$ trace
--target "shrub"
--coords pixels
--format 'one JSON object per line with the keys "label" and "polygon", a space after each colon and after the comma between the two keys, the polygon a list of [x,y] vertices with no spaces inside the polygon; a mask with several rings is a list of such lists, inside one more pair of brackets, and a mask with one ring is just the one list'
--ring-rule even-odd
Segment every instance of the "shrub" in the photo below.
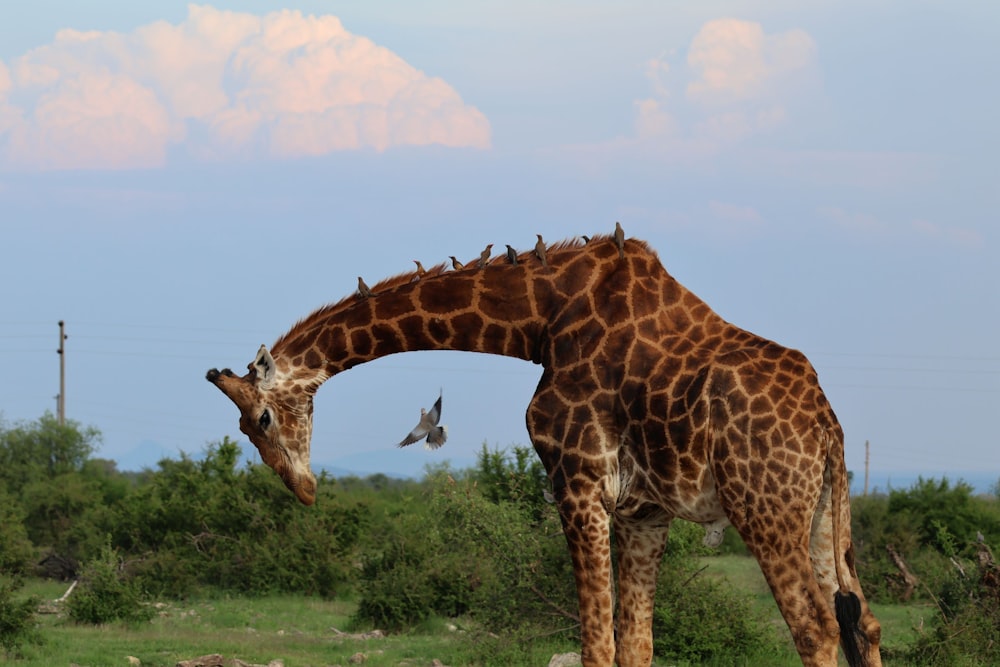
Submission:
{"label": "shrub", "polygon": [[23,524],[23,514],[20,510],[20,506],[14,502],[14,498],[0,489],[0,571],[12,574],[23,574],[30,566],[33,554],[33,548]]}
{"label": "shrub", "polygon": [[380,525],[378,539],[370,543],[362,556],[362,565],[358,584],[359,602],[354,618],[356,624],[399,630],[415,626],[435,616],[454,617],[465,613],[469,607],[473,585],[469,576],[469,567],[477,564],[476,551],[463,545],[449,544],[440,531],[440,517],[435,517],[426,498],[421,502],[412,502],[407,511],[393,515],[393,520]]}
{"label": "shrub", "polygon": [[986,546],[979,549],[979,565],[969,561],[957,561],[963,569],[953,568],[938,592],[938,613],[931,622],[929,630],[921,634],[906,657],[914,665],[937,665],[990,666],[1000,664],[1000,571]]}
{"label": "shrub", "polygon": [[664,561],[658,587],[653,621],[654,651],[659,657],[699,662],[711,659],[716,664],[743,664],[749,655],[761,657],[780,653],[777,637],[763,616],[753,611],[750,594],[733,589],[728,583],[700,575],[695,559],[675,557]]}
{"label": "shrub", "polygon": [[546,504],[543,508],[524,502],[503,500],[491,501],[474,485],[445,481],[439,487],[432,502],[433,516],[438,517],[440,533],[447,545],[460,545],[465,552],[456,563],[471,588],[470,616],[490,631],[508,633],[516,631],[548,633],[575,623],[573,619],[577,611],[577,600],[571,563],[555,506]]}
{"label": "shrub", "polygon": [[401,630],[423,622],[434,614],[435,604],[429,573],[429,566],[433,561],[434,554],[410,536],[398,535],[391,539],[380,553],[368,555],[364,560],[360,577],[360,599],[353,618],[354,623],[392,630]]}
{"label": "shrub", "polygon": [[411,511],[397,517],[364,556],[355,622],[396,629],[413,626],[431,617],[468,615],[482,628],[496,633],[543,634],[575,623],[566,617],[576,613],[576,597],[568,556],[555,509],[550,505],[539,506],[532,497],[542,498],[541,490],[524,494],[535,474],[531,467],[502,457],[483,457],[482,466],[488,473],[457,482],[443,470],[428,480],[431,490],[430,503],[411,503]]}
{"label": "shrub", "polygon": [[14,594],[20,587],[20,580],[15,580],[8,582],[0,580],[0,647],[3,653],[16,657],[20,655],[21,647],[27,643],[41,643],[41,638],[35,629],[34,614],[39,601],[35,598],[31,598],[20,600],[15,599]]}
{"label": "shrub", "polygon": [[345,500],[335,494],[333,482],[320,476],[316,506],[303,507],[266,465],[237,466],[239,447],[228,438],[209,446],[201,462],[183,455],[180,461],[166,460],[116,508],[115,521],[109,525],[116,546],[138,557],[135,569],[146,590],[183,597],[198,584],[255,595],[273,592],[296,592],[333,596],[351,577],[354,551],[367,510],[362,504]]}
{"label": "shrub", "polygon": [[108,544],[102,551],[100,556],[84,566],[78,588],[67,600],[68,617],[79,623],[100,624],[116,621],[122,621],[128,624],[136,624],[149,621],[155,613],[152,607],[143,603],[143,597],[137,581],[126,574],[116,551]]}

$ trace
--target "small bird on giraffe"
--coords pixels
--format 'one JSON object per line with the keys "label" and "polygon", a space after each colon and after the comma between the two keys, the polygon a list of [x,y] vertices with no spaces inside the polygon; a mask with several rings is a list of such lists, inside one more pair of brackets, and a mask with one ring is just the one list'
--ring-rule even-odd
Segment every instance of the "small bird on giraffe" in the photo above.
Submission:
{"label": "small bird on giraffe", "polygon": [[486,247],[481,253],[477,262],[477,268],[483,268],[489,260],[490,258],[493,245],[494,244],[490,243]]}
{"label": "small bird on giraffe", "polygon": [[416,266],[416,275],[417,279],[422,278],[426,274],[426,270],[422,264],[419,260],[413,260]]}
{"label": "small bird on giraffe", "polygon": [[425,449],[434,450],[442,446],[447,438],[447,426],[439,425],[442,407],[442,395],[441,393],[429,412],[421,407],[421,416],[419,422],[399,444],[400,448],[414,443],[422,439],[426,439]]}
{"label": "small bird on giraffe", "polygon": [[624,232],[620,222],[616,221],[614,236],[615,243],[618,248],[620,258],[624,260]]}
{"label": "small bird on giraffe", "polygon": [[518,265],[517,256],[517,251],[510,245],[506,243],[507,252],[506,256],[511,265]]}
{"label": "small bird on giraffe", "polygon": [[373,296],[373,293],[369,287],[365,282],[361,276],[358,276],[358,291],[361,296],[367,298]]}
{"label": "small bird on giraffe", "polygon": [[541,234],[536,234],[538,240],[535,245],[534,251],[537,256],[540,260],[543,266],[548,266],[546,254],[546,246],[544,242]]}
{"label": "small bird on giraffe", "polygon": [[464,264],[458,260],[457,260],[455,256],[449,256],[452,262],[453,270],[461,270],[465,268]]}

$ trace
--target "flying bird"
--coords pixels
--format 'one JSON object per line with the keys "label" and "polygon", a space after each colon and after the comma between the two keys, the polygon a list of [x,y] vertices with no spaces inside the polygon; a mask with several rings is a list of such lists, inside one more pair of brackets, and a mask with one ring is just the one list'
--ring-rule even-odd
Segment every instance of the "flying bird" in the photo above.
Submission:
{"label": "flying bird", "polygon": [[620,258],[624,259],[624,242],[625,238],[623,229],[620,222],[616,221],[616,225],[615,229],[614,236],[615,243],[618,248]]}
{"label": "flying bird", "polygon": [[490,243],[486,247],[481,253],[477,262],[477,268],[483,268],[489,260],[491,255],[491,251],[494,244]]}
{"label": "flying bird", "polygon": [[506,244],[507,252],[507,258],[509,262],[513,265],[518,265],[517,258],[517,251],[508,244]]}
{"label": "flying bird", "polygon": [[455,256],[449,256],[452,261],[453,268],[456,270],[461,270],[465,268],[463,263],[457,260]]}
{"label": "flying bird", "polygon": [[534,249],[535,253],[541,261],[543,266],[548,266],[547,262],[546,253],[546,247],[541,234],[536,234],[538,239]]}
{"label": "flying bird", "polygon": [[360,275],[358,278],[358,291],[361,296],[367,298],[373,296],[372,291],[364,281]]}
{"label": "flying bird", "polygon": [[439,426],[438,423],[440,419],[442,407],[442,396],[440,395],[429,412],[422,408],[419,422],[407,436],[398,444],[400,448],[426,438],[425,449],[434,450],[442,446],[447,438],[447,426]]}

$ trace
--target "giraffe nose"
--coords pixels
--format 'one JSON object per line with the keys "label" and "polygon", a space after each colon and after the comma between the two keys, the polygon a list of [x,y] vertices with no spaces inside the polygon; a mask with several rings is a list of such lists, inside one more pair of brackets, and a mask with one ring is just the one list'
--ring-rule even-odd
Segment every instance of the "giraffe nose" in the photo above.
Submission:
{"label": "giraffe nose", "polygon": [[227,368],[220,371],[212,367],[206,374],[206,379],[214,384],[218,382],[219,378],[223,376],[228,377],[232,377],[233,375],[232,371]]}

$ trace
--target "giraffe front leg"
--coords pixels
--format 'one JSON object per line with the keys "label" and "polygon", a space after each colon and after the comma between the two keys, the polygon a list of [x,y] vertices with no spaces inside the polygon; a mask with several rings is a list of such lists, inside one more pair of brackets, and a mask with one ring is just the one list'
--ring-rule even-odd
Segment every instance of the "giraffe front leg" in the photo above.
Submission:
{"label": "giraffe front leg", "polygon": [[620,667],[647,667],[651,664],[653,652],[652,629],[654,602],[658,574],[670,527],[670,518],[662,512],[657,512],[642,519],[624,518],[616,515],[614,525],[618,559],[619,603],[619,621],[616,659]]}
{"label": "giraffe front leg", "polygon": [[597,486],[593,484],[593,493],[575,493],[580,488],[575,485],[573,497],[566,493],[557,494],[557,501],[572,561],[579,602],[582,647],[581,654],[583,667],[609,667],[614,664],[615,652],[609,516],[601,502]]}

